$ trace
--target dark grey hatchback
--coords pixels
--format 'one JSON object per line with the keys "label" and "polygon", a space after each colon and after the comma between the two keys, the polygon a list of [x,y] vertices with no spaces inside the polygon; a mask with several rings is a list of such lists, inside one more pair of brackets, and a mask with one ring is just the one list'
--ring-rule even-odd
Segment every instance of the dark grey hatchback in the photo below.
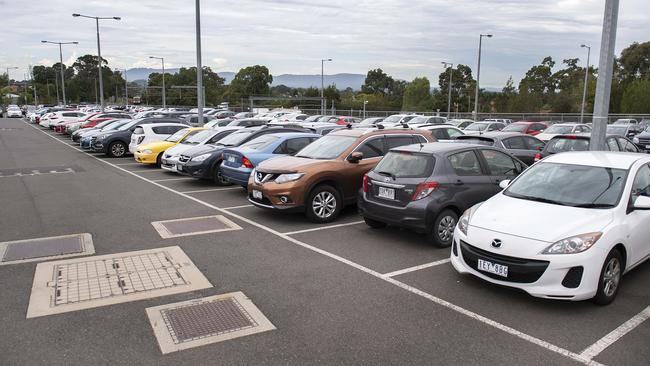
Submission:
{"label": "dark grey hatchback", "polygon": [[422,145],[411,145],[392,149],[378,164],[375,168],[364,176],[363,187],[358,196],[358,207],[366,223],[373,228],[381,228],[391,225],[409,228],[422,233],[426,233],[436,246],[447,247],[451,245],[453,232],[459,217],[465,210],[501,191],[499,184],[502,180],[511,180],[523,171],[527,166],[523,162],[498,148],[468,144],[429,143]]}

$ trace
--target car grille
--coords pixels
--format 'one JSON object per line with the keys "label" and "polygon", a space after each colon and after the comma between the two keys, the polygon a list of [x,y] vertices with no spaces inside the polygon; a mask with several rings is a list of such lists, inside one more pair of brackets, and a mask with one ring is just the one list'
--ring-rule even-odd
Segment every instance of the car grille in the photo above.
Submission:
{"label": "car grille", "polygon": [[644,145],[650,145],[650,138],[638,138],[639,144]]}
{"label": "car grille", "polygon": [[181,155],[179,158],[179,162],[183,162],[184,163],[188,162],[191,158],[189,156]]}
{"label": "car grille", "polygon": [[461,252],[464,260],[471,268],[477,270],[478,262],[478,258],[503,265],[508,266],[508,278],[487,272],[480,271],[480,273],[488,277],[507,282],[522,283],[532,283],[537,281],[545,271],[550,262],[546,261],[534,260],[506,256],[490,252],[474,247],[461,240],[460,245]]}
{"label": "car grille", "polygon": [[258,184],[262,184],[271,180],[276,179],[279,175],[280,174],[271,173],[267,173],[259,171],[256,171],[255,173],[254,182]]}

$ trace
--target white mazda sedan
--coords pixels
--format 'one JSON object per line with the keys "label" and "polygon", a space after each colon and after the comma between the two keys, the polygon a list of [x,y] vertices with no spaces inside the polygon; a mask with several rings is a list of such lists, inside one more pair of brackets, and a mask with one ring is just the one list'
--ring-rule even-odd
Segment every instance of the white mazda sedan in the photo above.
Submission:
{"label": "white mazda sedan", "polygon": [[599,304],[608,304],[613,301],[621,285],[622,275],[650,257],[650,156],[643,154],[608,152],[573,152],[553,155],[529,168],[512,182],[503,181],[499,184],[504,190],[490,199],[467,210],[461,217],[455,231],[450,261],[458,272],[471,274],[489,282],[521,289],[536,297],[577,301],[590,299]]}

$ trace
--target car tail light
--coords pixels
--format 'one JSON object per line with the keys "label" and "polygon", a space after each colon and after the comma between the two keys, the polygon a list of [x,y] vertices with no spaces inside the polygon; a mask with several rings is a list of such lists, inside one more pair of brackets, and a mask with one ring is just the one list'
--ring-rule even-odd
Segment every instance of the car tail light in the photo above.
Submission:
{"label": "car tail light", "polygon": [[419,200],[424,198],[428,196],[439,186],[439,182],[424,182],[419,184],[418,185],[412,198],[413,201]]}
{"label": "car tail light", "polygon": [[542,157],[541,153],[537,153],[536,155],[535,153],[534,161],[537,162],[541,160],[542,158]]}
{"label": "car tail light", "polygon": [[577,136],[566,136],[563,138],[567,139],[576,140],[577,138]]}
{"label": "car tail light", "polygon": [[369,179],[366,173],[363,177],[363,191],[364,193],[368,193],[369,187]]}
{"label": "car tail light", "polygon": [[246,167],[251,169],[255,167],[254,166],[251,161],[247,158],[246,157],[242,157],[242,166]]}

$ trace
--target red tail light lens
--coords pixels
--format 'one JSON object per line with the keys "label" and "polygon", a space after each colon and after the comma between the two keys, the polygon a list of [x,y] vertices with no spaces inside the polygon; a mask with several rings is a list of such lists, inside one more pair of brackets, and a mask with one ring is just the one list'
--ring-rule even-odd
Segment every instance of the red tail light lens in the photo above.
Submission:
{"label": "red tail light lens", "polygon": [[541,153],[537,153],[536,155],[535,153],[534,161],[537,162],[541,160],[542,158],[542,157]]}
{"label": "red tail light lens", "polygon": [[246,167],[251,169],[255,167],[254,166],[251,161],[247,158],[246,157],[242,157],[242,166]]}
{"label": "red tail light lens", "polygon": [[363,177],[363,192],[367,194],[369,189],[368,184],[369,179],[366,173]]}
{"label": "red tail light lens", "polygon": [[437,188],[438,188],[439,184],[438,182],[424,182],[419,184],[418,184],[412,198],[413,201],[419,200],[424,198],[428,196]]}

